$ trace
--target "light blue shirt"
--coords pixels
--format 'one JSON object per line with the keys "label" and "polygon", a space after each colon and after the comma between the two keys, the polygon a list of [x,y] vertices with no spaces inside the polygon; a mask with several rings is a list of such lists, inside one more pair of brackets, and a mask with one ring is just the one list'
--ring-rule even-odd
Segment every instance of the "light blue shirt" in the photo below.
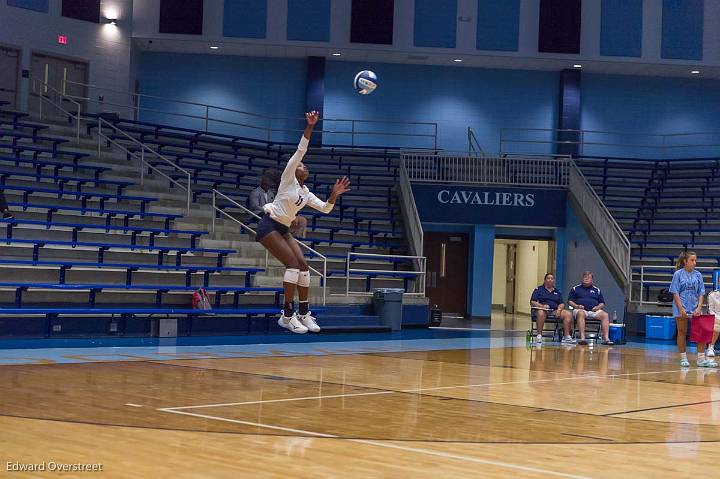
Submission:
{"label": "light blue shirt", "polygon": [[[689,315],[695,310],[698,304],[698,297],[705,294],[705,289],[701,273],[695,270],[688,272],[683,268],[678,270],[674,273],[670,287],[669,292],[675,294],[679,294],[682,306]],[[681,315],[674,300],[673,303],[673,317],[680,317]]]}

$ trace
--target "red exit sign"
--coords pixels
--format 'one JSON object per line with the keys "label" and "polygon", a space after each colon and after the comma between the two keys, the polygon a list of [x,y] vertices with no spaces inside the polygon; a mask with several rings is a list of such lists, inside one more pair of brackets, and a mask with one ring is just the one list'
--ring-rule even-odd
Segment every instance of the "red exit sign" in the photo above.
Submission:
{"label": "red exit sign", "polygon": [[58,43],[59,44],[66,45],[67,43],[67,36],[65,35],[58,35],[57,39]]}

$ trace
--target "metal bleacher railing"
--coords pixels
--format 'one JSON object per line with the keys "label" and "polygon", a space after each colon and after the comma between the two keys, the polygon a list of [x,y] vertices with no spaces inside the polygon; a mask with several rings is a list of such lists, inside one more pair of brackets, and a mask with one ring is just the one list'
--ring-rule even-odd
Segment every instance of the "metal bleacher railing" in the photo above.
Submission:
{"label": "metal bleacher railing", "polygon": [[[145,167],[169,180],[170,182],[186,192],[186,212],[189,213],[191,209],[192,199],[192,174],[142,142],[120,129],[115,125],[99,117],[97,119],[98,130],[97,139],[98,139],[97,150],[98,157],[101,157],[102,141],[104,140],[123,151],[129,156],[139,160],[139,167],[140,184],[144,185]],[[162,171],[146,160],[146,154],[161,161],[186,176],[186,184],[179,182]],[[131,151],[116,140],[128,141],[139,148],[139,153]],[[107,131],[112,131],[111,136],[105,135],[103,128]]]}
{"label": "metal bleacher railing", "polygon": [[630,285],[630,243],[624,233],[575,163],[570,157],[558,156],[505,155],[498,157],[480,157],[446,152],[430,153],[426,152],[406,151],[401,154],[401,171],[406,172],[409,182],[442,182],[489,185],[521,186],[568,189],[607,251],[608,260],[614,265],[626,288]]}
{"label": "metal bleacher railing", "polygon": [[630,286],[631,280],[630,266],[631,262],[631,248],[630,241],[607,208],[576,164],[570,159],[569,177],[570,175],[569,186],[570,192],[608,252],[607,257],[614,266],[624,281],[626,293]]}
{"label": "metal bleacher railing", "polygon": [[[128,156],[139,160],[139,176],[140,184],[144,184],[145,167],[164,177],[180,188],[186,191],[186,212],[190,213],[192,198],[191,185],[192,181],[190,173],[173,162],[108,121],[99,117],[96,119],[98,128],[97,143],[97,153],[99,158],[102,153],[102,140],[107,141],[109,145],[115,146],[125,152]],[[76,142],[80,144],[80,134],[83,115],[81,104],[61,91],[38,79],[31,79],[34,94],[39,97],[39,114],[42,120],[43,116],[43,104],[47,103],[49,107],[54,108],[60,117],[65,116],[74,120],[76,124]],[[170,177],[154,166],[145,159],[146,154],[163,162],[186,176],[187,184],[185,185]],[[131,151],[117,140],[129,142],[139,147],[140,154]],[[65,101],[75,106],[76,111],[72,112],[68,111],[62,106]],[[103,125],[107,131],[113,131],[112,136],[106,135],[103,131]]]}
{"label": "metal bleacher railing", "polygon": [[[570,129],[530,128],[501,128],[499,138],[499,152],[504,153],[521,153],[529,151],[537,152],[543,150],[554,151],[556,147],[564,145],[577,145],[579,156],[616,156],[655,159],[717,157],[717,152],[720,147],[720,131],[698,132],[686,132],[666,134],[653,134],[613,131]],[[559,139],[564,136],[571,139]]]}
{"label": "metal bleacher railing", "polygon": [[[651,287],[668,288],[671,281],[670,277],[677,269],[673,266],[641,265],[632,267],[633,279],[633,285],[638,286],[630,291],[628,302],[638,304],[639,306],[648,305],[655,305],[668,304],[651,300],[649,296]],[[704,284],[708,291],[714,289],[713,273],[718,268],[710,267],[695,267],[703,276]],[[661,277],[663,279],[652,279]]]}
{"label": "metal bleacher railing", "polygon": [[[346,262],[346,295],[371,295],[374,293],[367,291],[350,291],[350,278],[353,273],[370,274],[396,274],[416,278],[414,291],[405,291],[405,295],[421,296],[425,297],[425,285],[426,267],[427,259],[423,256],[393,255],[362,253],[348,252]],[[394,270],[381,270],[357,268],[352,268],[350,265],[353,257],[370,259],[374,258],[400,260],[407,260],[416,264],[415,269],[398,271]]]}
{"label": "metal bleacher railing", "polygon": [[[68,97],[62,92],[45,82],[39,79],[31,78],[32,91],[32,95],[38,97],[38,112],[40,120],[49,114],[48,109],[55,110],[56,116],[64,116],[74,119],[76,123],[76,143],[80,144],[81,118],[81,107],[79,103],[73,99]],[[67,102],[75,106],[75,112],[68,112],[62,105],[63,102]]]}
{"label": "metal bleacher railing", "polygon": [[[92,106],[98,114],[105,110],[115,112],[126,118],[142,120],[144,114],[164,117],[163,123],[172,125],[175,118],[192,123],[193,128],[208,132],[225,127],[233,128],[239,135],[272,141],[278,139],[273,137],[289,132],[300,134],[303,130],[304,118],[278,117],[203,103],[105,88],[90,84],[74,82],[67,80],[67,84],[85,90],[84,96],[72,96],[76,100]],[[368,144],[367,138],[385,138],[389,140],[404,142],[406,146],[437,148],[438,124],[433,122],[415,122],[384,120],[365,120],[338,118],[323,118],[321,127],[315,130],[334,138],[343,138],[342,144],[346,146],[363,146]]]}
{"label": "metal bleacher railing", "polygon": [[462,152],[432,152],[404,151],[401,156],[410,182],[454,182],[474,184],[486,184],[515,186],[556,187],[567,188],[570,159],[546,156],[515,156],[487,157],[469,156]]}
{"label": "metal bleacher railing", "polygon": [[468,156],[476,156],[485,157],[486,155],[477,138],[472,128],[468,126],[467,130],[468,148]]}

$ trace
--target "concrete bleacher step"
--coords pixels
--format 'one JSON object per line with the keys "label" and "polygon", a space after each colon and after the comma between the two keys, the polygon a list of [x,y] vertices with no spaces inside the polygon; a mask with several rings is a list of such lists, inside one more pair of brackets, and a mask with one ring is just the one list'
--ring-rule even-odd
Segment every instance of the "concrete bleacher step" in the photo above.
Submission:
{"label": "concrete bleacher step", "polygon": [[[40,248],[39,259],[43,261],[68,261],[75,260],[85,262],[92,262],[97,261],[98,255],[97,248],[57,246],[53,245]],[[111,250],[104,253],[105,262],[112,263],[145,264],[157,264],[158,253],[152,253],[137,251],[121,251]],[[33,249],[31,245],[2,244],[1,257],[8,259],[21,259],[32,260]],[[204,256],[196,254],[185,254],[182,261],[184,265],[205,266],[214,266],[218,262],[214,256]],[[175,264],[175,254],[164,254],[164,264]],[[258,261],[256,265],[258,266],[262,263]]]}
{"label": "concrete bleacher step", "polygon": [[[65,274],[65,284],[113,284],[124,285],[126,280],[126,269],[109,267],[97,268],[80,267],[76,266],[68,270]],[[58,267],[37,266],[10,266],[0,264],[0,274],[5,278],[22,278],[23,282],[34,283],[50,283],[58,281]],[[160,271],[143,270],[132,273],[132,279],[134,284],[166,286],[184,286],[186,275],[184,271]],[[209,274],[209,286],[244,286],[246,273],[242,272],[224,272]],[[203,273],[192,273],[191,280],[191,286],[203,287]],[[266,286],[277,287],[279,282],[269,282]],[[258,286],[256,283],[250,286]]]}
{"label": "concrete bleacher step", "polygon": [[[13,226],[13,238],[54,241],[73,241],[72,228],[56,226],[50,229],[37,225],[20,225]],[[131,244],[132,234],[115,231],[106,232],[100,229],[89,229],[78,232],[76,240],[83,243],[97,243],[105,241],[114,244]],[[164,247],[189,247],[190,243],[189,237],[182,237],[173,234],[169,236],[163,235],[156,235],[154,239],[154,245]],[[137,232],[135,244],[146,246],[150,244],[150,234],[145,232]],[[0,229],[7,223],[0,222]],[[0,238],[2,238],[1,229]]]}
{"label": "concrete bleacher step", "polygon": [[[108,149],[103,143],[98,157],[96,137],[86,135],[84,127],[80,145],[69,142],[61,149],[89,154],[78,163],[112,169],[100,174],[101,179],[135,183],[124,188],[123,194],[158,199],[148,204],[147,211],[185,216],[173,222],[170,228],[210,231],[213,217],[210,195],[202,193],[187,213],[185,192],[178,188],[170,188],[168,180],[157,174],[145,171],[143,184],[139,185],[140,171],[138,161],[128,161],[124,152]],[[394,183],[393,176],[379,160],[369,160],[362,170],[368,172],[383,171],[387,177],[361,176],[359,188],[343,198],[341,204],[371,217],[375,245],[356,248],[358,252],[387,253],[381,229],[391,235],[393,223],[397,232],[388,242],[392,242],[403,234],[399,218],[389,215],[387,198],[361,197],[361,189],[368,194],[386,194]],[[197,247],[236,250],[224,260],[227,266],[265,266],[265,250],[247,234],[242,234],[237,223],[221,218],[216,223],[216,230],[198,240]],[[133,283],[151,286],[185,286],[184,272],[151,270],[151,266],[157,263],[158,252],[111,250],[105,253],[105,263],[147,264],[149,269],[133,273]],[[76,267],[67,271],[65,281],[69,284],[100,283],[119,286],[125,283],[126,269]],[[31,289],[23,294],[25,303],[82,305],[88,301],[88,291],[35,290]],[[40,249],[40,260],[95,262],[98,256],[97,248],[50,245]],[[155,304],[155,291],[110,290],[97,293],[97,304]],[[52,283],[58,276],[58,268],[35,266],[31,268],[0,265],[0,275],[11,277],[23,275],[25,282]],[[370,241],[369,232],[349,230],[356,224],[348,213],[342,220],[330,216],[317,219],[316,226],[349,228],[333,233],[334,240]],[[71,232],[66,228],[44,229],[38,226],[16,225],[13,232],[15,238],[67,241]],[[339,275],[328,278],[328,301],[337,304],[368,304],[370,296],[344,296],[346,279]],[[78,234],[78,241],[96,243],[129,244],[130,233],[87,230]],[[252,285],[276,288],[282,284],[283,267],[271,257],[268,270],[253,277]],[[321,185],[315,190],[323,198],[326,188],[338,174],[337,169],[319,159],[317,164],[311,164]],[[88,215],[62,210],[52,215],[55,222],[104,224],[104,215]],[[245,284],[245,272],[224,272],[209,274],[210,286],[226,287]],[[287,160],[288,154],[281,162],[254,159],[252,167],[236,165],[237,174],[248,173],[246,180],[255,178],[264,165],[277,168]],[[12,243],[2,250],[0,256],[11,259],[32,258],[32,245]],[[386,329],[366,316],[352,316],[336,326],[340,331],[356,327]],[[183,255],[183,265],[212,266],[216,265],[216,255],[198,253]],[[73,170],[71,158],[53,158],[63,166],[60,175],[91,179],[93,171]],[[240,304],[273,304],[275,295],[266,293],[248,293],[240,296]],[[155,246],[189,246],[189,238],[182,234],[155,237]],[[163,304],[187,306],[192,295],[187,292],[171,292],[163,295]],[[74,137],[75,131],[72,126],[58,121],[46,132],[48,136]],[[80,206],[81,200],[39,195],[41,203],[72,207]],[[319,243],[316,249],[327,254],[345,255],[352,245]],[[243,184],[238,189],[226,184],[220,188],[232,194],[242,205],[253,184]],[[139,211],[139,202],[131,200],[114,201],[108,199],[105,208]],[[160,228],[165,222],[161,217],[129,220],[131,226]],[[366,269],[389,269],[387,262],[358,259],[352,267]],[[311,302],[318,305],[323,298],[318,276],[312,278]],[[45,220],[44,210],[17,212],[19,219]],[[382,278],[373,280],[372,286],[402,286],[402,278]],[[210,174],[192,189],[205,192],[215,179],[224,179],[221,175]],[[115,194],[112,186],[86,186],[82,191]],[[0,292],[0,303],[12,304],[15,292],[3,288]],[[332,258],[328,263],[328,270],[339,271],[344,270],[344,259]],[[365,278],[351,277],[351,291],[364,290]],[[330,239],[330,231],[320,228],[308,236],[324,240]],[[16,167],[11,163],[14,173],[35,173],[34,165]],[[191,285],[198,288],[203,282],[203,273],[191,275]],[[24,185],[39,184],[11,176],[8,184]],[[137,245],[147,244],[148,234],[137,233]],[[92,198],[85,201],[88,208],[97,208],[101,201]],[[164,264],[174,264],[175,254],[163,254]],[[222,298],[222,305],[232,304],[232,293]],[[394,196],[389,203],[397,214],[397,200]],[[350,169],[353,175],[362,173],[356,164]],[[10,201],[23,197],[7,191]],[[122,218],[114,218],[111,224],[122,224]],[[258,151],[250,148],[245,153],[253,156]],[[205,162],[192,160],[193,164],[201,167]],[[310,259],[312,266],[317,267],[319,261]],[[44,152],[39,158],[51,158]],[[52,185],[52,180],[39,183]]]}
{"label": "concrete bleacher step", "polygon": [[[70,211],[65,211],[61,210],[53,214],[53,222],[95,225],[100,225],[104,226],[106,223],[106,217],[93,213],[87,213],[84,215]],[[148,217],[144,219],[137,219],[133,218],[129,219],[128,224],[130,227],[160,229],[164,228],[164,220],[152,217]],[[28,211],[13,211],[18,220],[27,220],[44,222],[47,218],[46,210],[38,209],[35,211],[28,209]],[[123,218],[117,217],[111,219],[111,225],[118,226],[122,226],[124,222]],[[194,229],[189,228],[173,226],[174,228],[181,229]],[[1,222],[0,227],[5,226]],[[202,228],[197,229],[202,231]]]}
{"label": "concrete bleacher step", "polygon": [[[23,305],[36,304],[41,305],[46,304],[87,305],[89,292],[81,290],[71,290],[65,291],[34,289],[30,289],[23,294]],[[156,292],[146,291],[130,291],[119,288],[115,290],[107,290],[97,293],[96,305],[99,307],[110,304],[136,304],[155,305]],[[258,304],[275,306],[275,297],[273,293],[256,292],[239,295],[239,305],[247,305]],[[171,292],[163,294],[163,306],[181,306],[190,307],[192,300],[192,292]],[[15,290],[10,291],[4,288],[0,288],[0,305],[12,305],[15,301]],[[225,294],[221,304],[228,307],[233,305],[233,294]],[[322,296],[310,296],[312,304],[321,304]],[[214,293],[209,293],[211,300],[214,305]]]}

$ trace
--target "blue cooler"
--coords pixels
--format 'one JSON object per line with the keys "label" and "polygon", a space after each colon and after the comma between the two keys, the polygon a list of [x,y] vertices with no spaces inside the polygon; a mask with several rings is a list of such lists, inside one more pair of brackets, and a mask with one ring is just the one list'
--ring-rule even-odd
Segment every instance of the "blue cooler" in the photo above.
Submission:
{"label": "blue cooler", "polygon": [[646,338],[651,339],[673,339],[676,331],[676,324],[675,319],[671,316],[660,316],[646,315],[646,328],[645,330]]}
{"label": "blue cooler", "polygon": [[618,344],[625,344],[625,324],[610,323],[609,328],[609,338],[613,343]]}

